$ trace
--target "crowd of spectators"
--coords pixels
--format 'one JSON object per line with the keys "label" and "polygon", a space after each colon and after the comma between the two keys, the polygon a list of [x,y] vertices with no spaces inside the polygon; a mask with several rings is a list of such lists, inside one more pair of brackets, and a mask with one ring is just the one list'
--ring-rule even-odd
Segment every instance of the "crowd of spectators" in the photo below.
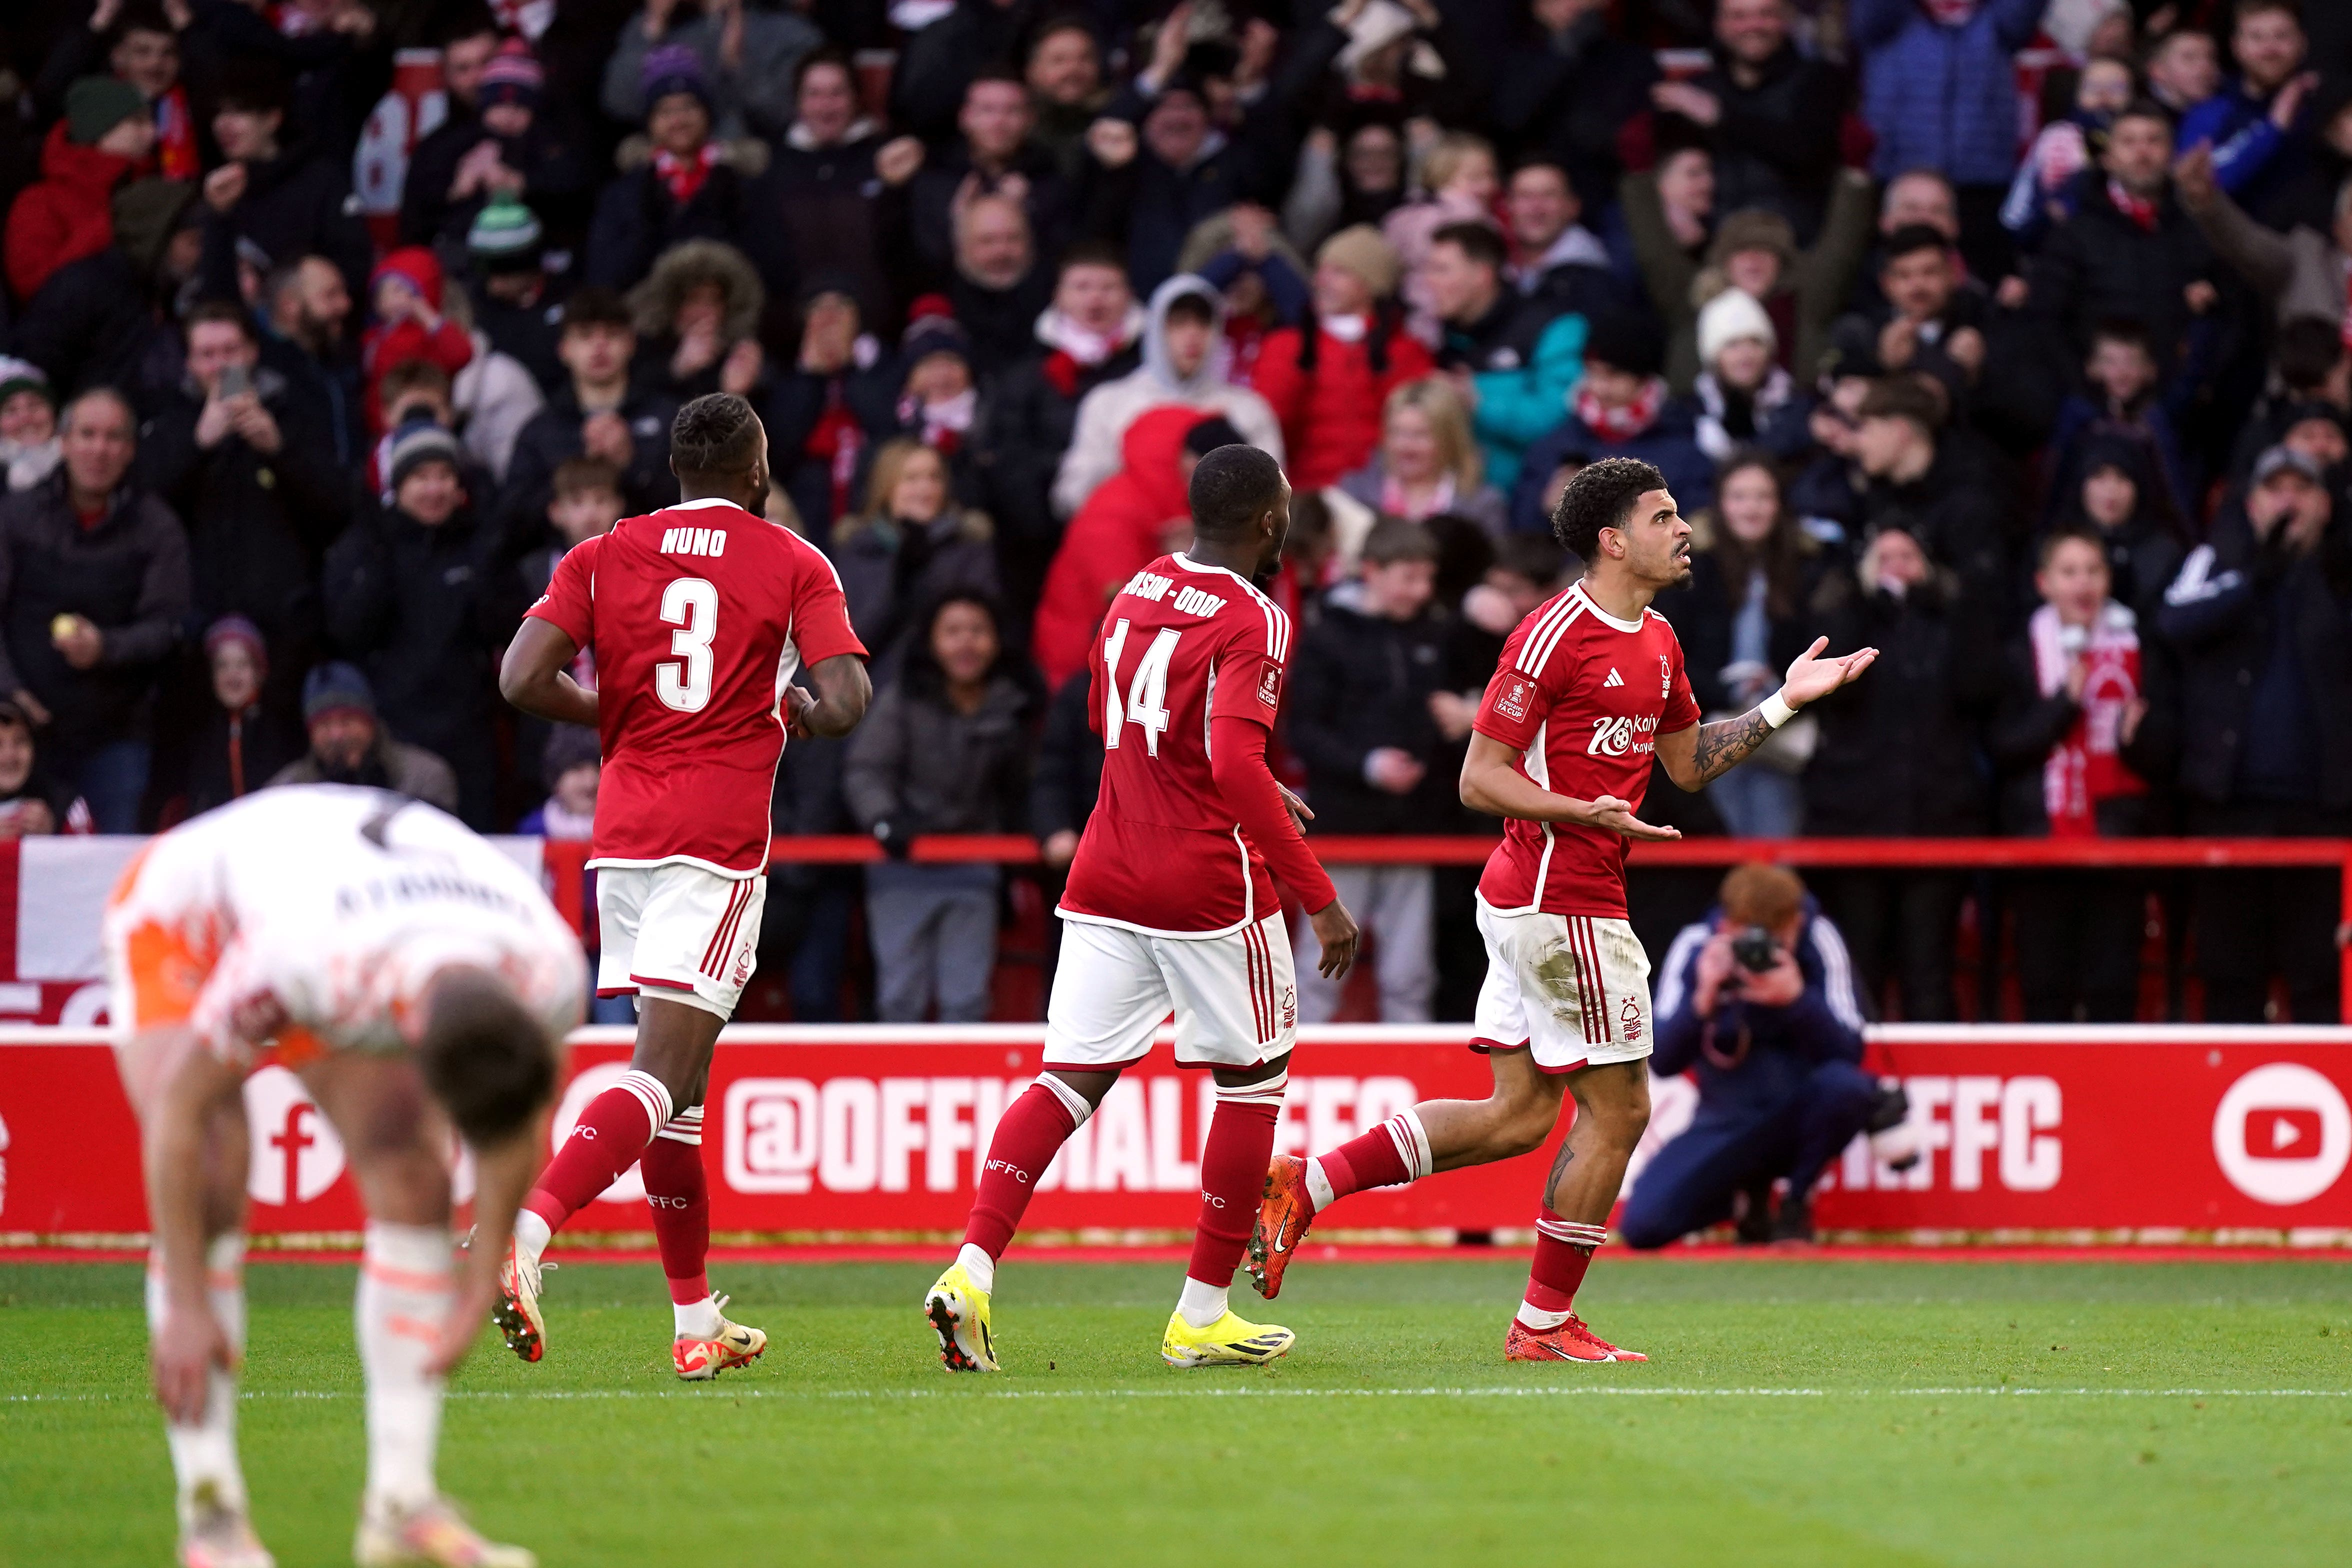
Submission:
{"label": "crowd of spectators", "polygon": [[[871,833],[892,855],[879,867],[782,868],[767,958],[799,1016],[987,1016],[1001,922],[1038,901],[996,868],[903,861],[921,833],[1034,833],[1052,892],[1094,796],[1084,657],[1109,593],[1185,533],[1184,480],[1200,453],[1244,440],[1283,458],[1298,499],[1276,594],[1301,626],[1279,753],[1327,834],[1476,832],[1450,784],[1500,639],[1576,569],[1548,535],[1548,508],[1580,465],[1621,453],[1655,462],[1697,530],[1692,582],[1661,598],[1709,718],[1749,706],[1815,636],[1884,650],[1870,678],[1819,705],[1701,798],[1652,801],[1691,834],[1886,836],[2352,835],[2352,5],[2270,0],[68,0],[0,19],[0,834],[145,831],[279,780],[365,780],[446,805],[477,827],[581,837],[594,798],[594,741],[520,719],[494,698],[500,649],[567,547],[677,497],[666,445],[679,404],[716,389],[751,398],[772,440],[771,515],[833,556],[876,667],[874,711],[845,745],[795,745],[778,784],[778,831]],[[2164,880],[2117,870],[1988,879],[1924,869],[1819,878],[1871,1009],[1953,1016],[1959,932],[2013,951],[2028,1017],[2117,1019],[2139,1011],[2150,912],[2190,963],[2209,1019],[2336,1016],[2335,886],[2328,871]],[[1463,1011],[1458,874],[1407,866],[1337,870],[1370,936],[1381,1016],[1408,1020]],[[1328,1017],[1344,999],[1303,982],[1303,1016]]]}

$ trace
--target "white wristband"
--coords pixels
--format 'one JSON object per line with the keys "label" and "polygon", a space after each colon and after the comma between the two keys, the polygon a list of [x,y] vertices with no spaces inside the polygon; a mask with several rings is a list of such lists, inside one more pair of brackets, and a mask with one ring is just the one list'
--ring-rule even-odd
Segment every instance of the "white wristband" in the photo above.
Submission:
{"label": "white wristband", "polygon": [[1761,703],[1759,710],[1769,728],[1777,730],[1786,724],[1795,716],[1797,710],[1789,704],[1780,691],[1776,690]]}

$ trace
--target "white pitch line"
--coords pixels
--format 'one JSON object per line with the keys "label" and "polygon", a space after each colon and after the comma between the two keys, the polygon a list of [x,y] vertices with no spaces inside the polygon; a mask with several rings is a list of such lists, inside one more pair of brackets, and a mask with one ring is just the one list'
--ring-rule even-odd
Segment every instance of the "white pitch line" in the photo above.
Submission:
{"label": "white pitch line", "polygon": [[[1738,1398],[1927,1397],[2352,1398],[2352,1389],[2058,1388],[1999,1386],[1873,1389],[1659,1386],[1593,1384],[1563,1386],[1323,1388],[1008,1389],[957,1394],[945,1389],[846,1389],[731,1388],[723,1392],[650,1389],[575,1390],[455,1390],[446,1396],[452,1400],[548,1401],[740,1399],[889,1401],[938,1398],[991,1399],[1381,1398],[1558,1398],[1593,1397]],[[146,1394],[82,1393],[0,1394],[0,1404],[70,1404],[147,1401]],[[364,1397],[362,1391],[245,1390],[242,1400],[346,1400]]]}

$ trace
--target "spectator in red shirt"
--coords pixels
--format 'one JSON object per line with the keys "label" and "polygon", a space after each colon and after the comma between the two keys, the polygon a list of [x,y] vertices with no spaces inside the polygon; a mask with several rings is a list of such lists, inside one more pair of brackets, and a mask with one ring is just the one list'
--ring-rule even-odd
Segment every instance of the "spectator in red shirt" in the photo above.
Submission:
{"label": "spectator in red shirt", "polygon": [[440,264],[430,250],[421,246],[393,250],[374,269],[369,283],[376,321],[364,336],[362,350],[368,425],[372,434],[380,435],[385,428],[379,399],[382,378],[392,367],[414,359],[425,359],[454,378],[474,357],[470,334],[443,315],[444,280]]}
{"label": "spectator in red shirt", "polygon": [[1312,310],[1304,324],[1269,334],[1254,370],[1253,383],[1280,421],[1291,481],[1297,491],[1320,489],[1366,464],[1379,443],[1385,400],[1397,385],[1426,376],[1433,366],[1428,349],[1407,334],[1393,299],[1402,273],[1395,249],[1370,226],[1356,226],[1331,236],[1317,252]]}

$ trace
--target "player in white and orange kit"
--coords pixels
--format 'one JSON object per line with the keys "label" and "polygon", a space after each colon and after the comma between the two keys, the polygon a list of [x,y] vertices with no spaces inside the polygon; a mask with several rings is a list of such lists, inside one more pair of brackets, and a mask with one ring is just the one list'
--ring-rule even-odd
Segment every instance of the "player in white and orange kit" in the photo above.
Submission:
{"label": "player in white and orange kit", "polygon": [[1539,1147],[1556,1126],[1564,1092],[1577,1103],[1572,1127],[1545,1184],[1529,1289],[1507,1336],[1507,1360],[1640,1361],[1647,1358],[1601,1341],[1573,1312],[1573,1300],[1648,1118],[1649,963],[1625,916],[1626,840],[1680,837],[1637,817],[1654,760],[1681,789],[1696,791],[1745,758],[1801,707],[1858,678],[1877,657],[1873,647],[1825,660],[1821,639],[1790,667],[1781,690],[1738,719],[1700,725],[1677,638],[1651,600],[1687,577],[1691,531],[1654,467],[1617,458],[1591,464],[1573,478],[1552,516],[1555,533],[1586,565],[1583,579],[1531,613],[1509,637],[1478,712],[1460,784],[1464,803],[1507,820],[1478,886],[1476,917],[1490,962],[1476,1009],[1473,1047],[1489,1054],[1496,1089],[1486,1101],[1426,1101],[1317,1158],[1273,1160],[1250,1249],[1252,1279],[1270,1300],[1314,1216],[1346,1194],[1516,1156]]}
{"label": "player in white and orange kit", "polygon": [[356,1317],[366,1384],[367,1484],[354,1556],[362,1565],[419,1563],[526,1568],[532,1554],[483,1540],[437,1491],[434,1466],[445,1374],[464,1355],[496,1300],[499,1249],[475,1251],[461,1278],[452,1257],[448,1134],[454,1126],[477,1155],[476,1219],[492,1237],[505,1233],[529,1182],[565,1034],[582,1015],[579,942],[525,869],[437,809],[384,792],[322,784],[268,790],[199,817],[147,846],[121,879],[105,914],[112,1027],[122,1079],[142,1128],[154,1250],[147,1284],[154,1376],[177,1482],[181,1562],[192,1568],[266,1568],[272,1559],[252,1531],[235,1440],[236,1371],[244,1348],[243,1230],[248,1140],[241,1088],[249,1071],[272,1062],[294,1070],[338,1134],[368,1209]]}
{"label": "player in white and orange kit", "polygon": [[[603,763],[591,847],[601,930],[599,995],[634,994],[640,1021],[629,1071],[594,1100],[526,1199],[509,1253],[498,1319],[510,1346],[527,1362],[541,1359],[545,1328],[539,1304],[541,1252],[554,1231],[634,1164],[640,1164],[673,1305],[673,1368],[683,1380],[707,1380],[762,1354],[766,1334],[726,1320],[708,1283],[709,1197],[700,1145],[703,1101],[714,1043],[751,974],[763,910],[773,784],[787,734],[843,736],[863,717],[871,690],[838,578],[822,552],[761,515],[769,484],[766,433],[748,402],[725,393],[689,401],[673,422],[671,463],[686,500],[571,548],[510,645],[500,675],[507,700],[535,716],[599,728]],[[585,691],[566,673],[582,649],[593,651],[597,689]],[[804,668],[817,696],[792,683]]]}
{"label": "player in white and orange kit", "polygon": [[1194,542],[1144,567],[1110,603],[1090,654],[1092,722],[1106,747],[1101,785],[1059,905],[1065,939],[1049,1003],[1043,1073],[996,1124],[961,1252],[924,1303],[950,1371],[996,1370],[990,1307],[995,1268],[1047,1165],[1126,1068],[1142,1059],[1172,1008],[1177,1062],[1213,1071],[1215,1106],[1200,1163],[1202,1207],[1185,1281],[1160,1350],[1172,1366],[1265,1363],[1287,1352],[1289,1330],[1247,1322],[1228,1308],[1228,1288],[1244,1254],[1286,1082],[1297,1017],[1296,988],[1276,879],[1310,910],[1324,974],[1344,974],[1356,951],[1357,929],[1306,843],[1263,754],[1279,705],[1292,626],[1250,579],[1277,561],[1287,529],[1290,490],[1273,458],[1251,447],[1229,444],[1202,456],[1189,483]]}

